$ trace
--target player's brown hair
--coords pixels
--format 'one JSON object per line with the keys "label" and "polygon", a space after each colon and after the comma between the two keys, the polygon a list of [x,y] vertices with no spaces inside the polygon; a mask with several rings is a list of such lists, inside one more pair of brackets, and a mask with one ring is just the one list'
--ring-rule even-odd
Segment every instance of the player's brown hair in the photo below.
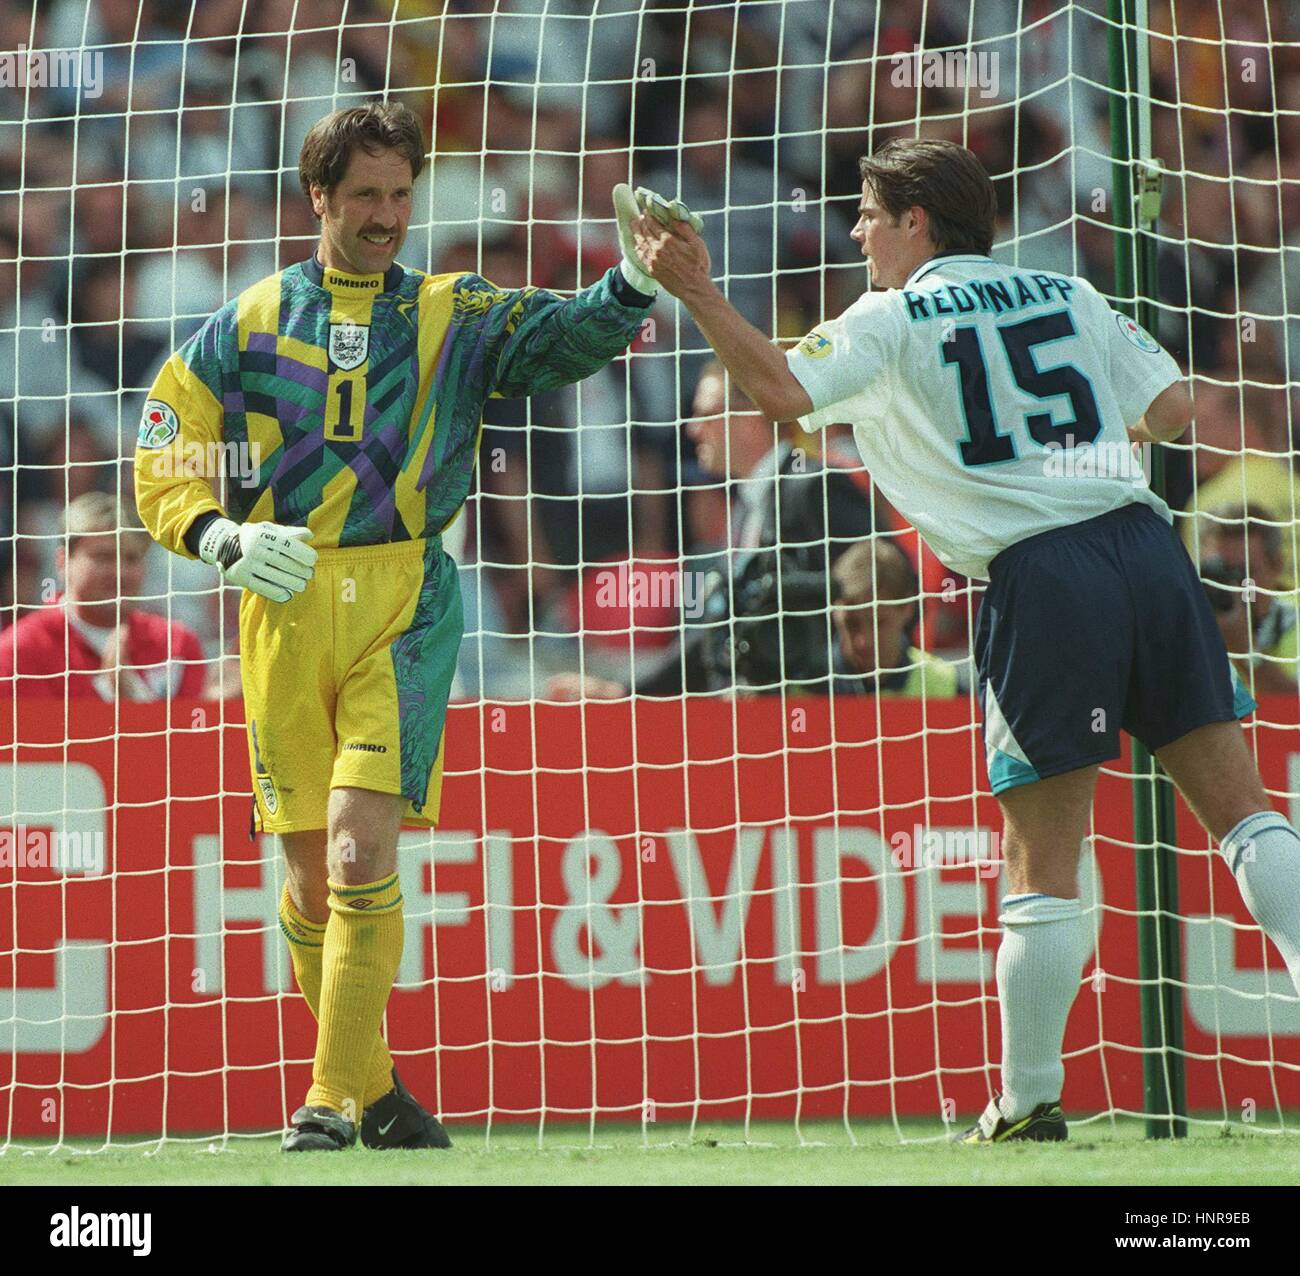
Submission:
{"label": "player's brown hair", "polygon": [[939,251],[989,254],[992,248],[998,203],[991,179],[978,158],[969,149],[943,139],[895,138],[884,144],[873,156],[862,156],[859,161],[860,173],[881,205],[895,219],[912,206],[921,206],[928,214],[931,237]]}
{"label": "player's brown hair", "polygon": [[354,150],[360,146],[373,155],[384,149],[396,149],[410,164],[413,183],[421,173],[426,158],[422,125],[414,112],[400,103],[376,102],[364,106],[341,109],[319,120],[309,131],[300,151],[299,174],[303,192],[310,198],[310,188],[314,183],[329,192],[342,180]]}

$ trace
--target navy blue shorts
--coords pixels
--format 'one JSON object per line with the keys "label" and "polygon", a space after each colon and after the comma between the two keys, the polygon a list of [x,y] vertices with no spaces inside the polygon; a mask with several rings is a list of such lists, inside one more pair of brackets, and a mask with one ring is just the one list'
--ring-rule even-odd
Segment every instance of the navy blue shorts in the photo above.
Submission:
{"label": "navy blue shorts", "polygon": [[990,564],[990,582],[978,618],[974,649],[983,714],[988,772],[992,793],[1119,757],[1119,731],[1126,730],[1154,752],[1202,725],[1248,716],[1257,707],[1231,667],[1215,618],[1191,559],[1171,526],[1146,504],[1134,503],[1092,519],[1032,536],[1005,549]]}

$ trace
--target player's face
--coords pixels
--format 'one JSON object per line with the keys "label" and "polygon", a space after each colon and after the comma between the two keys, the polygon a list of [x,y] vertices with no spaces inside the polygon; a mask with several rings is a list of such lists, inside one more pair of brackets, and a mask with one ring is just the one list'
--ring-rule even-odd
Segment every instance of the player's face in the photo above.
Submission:
{"label": "player's face", "polygon": [[359,147],[354,150],[342,181],[329,193],[312,186],[313,207],[321,218],[322,264],[345,271],[360,274],[383,273],[393,264],[406,236],[412,205],[412,177],[410,164],[398,151],[386,148],[374,155]]}
{"label": "player's face", "polygon": [[860,245],[862,253],[867,259],[871,280],[875,286],[884,288],[899,287],[906,281],[915,263],[911,261],[912,239],[908,232],[903,217],[893,218],[878,202],[868,183],[864,182],[858,221],[850,235]]}

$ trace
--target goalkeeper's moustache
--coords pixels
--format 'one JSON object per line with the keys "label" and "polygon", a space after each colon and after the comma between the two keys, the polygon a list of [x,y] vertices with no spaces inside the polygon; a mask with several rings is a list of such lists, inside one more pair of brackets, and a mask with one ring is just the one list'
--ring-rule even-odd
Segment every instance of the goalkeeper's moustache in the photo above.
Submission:
{"label": "goalkeeper's moustache", "polygon": [[314,573],[318,552],[308,543],[313,534],[307,527],[287,527],[268,522],[239,525],[226,518],[217,518],[204,529],[199,546],[199,559],[217,567],[227,582],[250,590],[272,601],[286,602],[295,594],[303,592]]}
{"label": "goalkeeper's moustache", "polygon": [[678,199],[670,201],[642,186],[633,191],[628,184],[620,183],[613,188],[612,196],[616,215],[619,240],[624,255],[620,265],[623,276],[631,286],[641,292],[652,296],[658,293],[660,285],[651,272],[647,270],[637,253],[631,223],[642,215],[648,214],[665,226],[669,226],[675,221],[686,221],[698,235],[703,232],[703,220]]}

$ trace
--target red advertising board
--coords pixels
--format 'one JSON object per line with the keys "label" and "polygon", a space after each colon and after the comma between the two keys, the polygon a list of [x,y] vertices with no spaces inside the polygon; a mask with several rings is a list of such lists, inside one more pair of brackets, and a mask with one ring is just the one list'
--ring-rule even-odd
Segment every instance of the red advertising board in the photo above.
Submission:
{"label": "red advertising board", "polygon": [[[969,704],[858,700],[645,701],[627,704],[455,706],[450,717],[442,827],[402,837],[401,862],[407,916],[406,953],[388,1014],[389,1036],[407,1082],[452,1119],[641,1119],[809,1117],[978,1110],[996,1079],[997,812],[987,784]],[[238,704],[76,705],[6,705],[0,792],[0,1127],[19,1137],[277,1129],[306,1092],[315,1028],[293,985],[274,914],[279,882],[274,839],[249,839],[250,781]],[[1300,1103],[1300,1020],[1280,959],[1265,950],[1228,873],[1186,811],[1179,811],[1189,1105],[1228,1114]],[[1122,760],[1103,776],[1082,891],[1098,941],[1069,1024],[1066,1106],[1074,1114],[1143,1108],[1130,787]],[[1296,704],[1266,703],[1256,738],[1268,788],[1295,793]],[[52,868],[38,852],[61,843],[65,862]]]}

